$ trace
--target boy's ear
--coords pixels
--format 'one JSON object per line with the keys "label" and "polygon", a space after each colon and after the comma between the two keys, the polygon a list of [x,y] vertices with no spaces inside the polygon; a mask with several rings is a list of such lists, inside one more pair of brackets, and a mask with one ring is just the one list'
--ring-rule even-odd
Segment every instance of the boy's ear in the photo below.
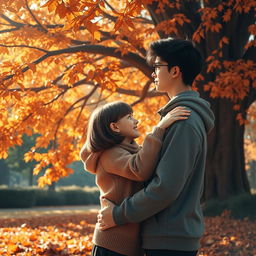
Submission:
{"label": "boy's ear", "polygon": [[112,131],[117,132],[119,132],[120,131],[116,123],[112,122],[111,124],[110,122],[110,127]]}
{"label": "boy's ear", "polygon": [[172,69],[170,71],[172,76],[174,77],[178,77],[179,76],[181,72],[179,67],[177,66],[176,66],[172,67]]}

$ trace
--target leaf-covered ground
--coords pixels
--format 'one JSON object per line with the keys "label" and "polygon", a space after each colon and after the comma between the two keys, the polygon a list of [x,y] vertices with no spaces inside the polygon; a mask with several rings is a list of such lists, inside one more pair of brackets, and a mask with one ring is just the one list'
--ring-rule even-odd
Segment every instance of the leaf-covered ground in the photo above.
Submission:
{"label": "leaf-covered ground", "polygon": [[[76,256],[74,255],[85,256],[90,255],[91,246],[92,246],[91,240],[96,218],[96,213],[87,213],[89,214],[64,216],[54,216],[20,219],[5,219],[0,220],[0,256],[7,256],[15,255],[22,256],[34,256],[38,255],[51,256]],[[201,239],[202,247],[199,254],[201,256],[256,256],[256,223],[246,219],[242,220],[236,220],[229,218],[228,214],[224,214],[219,217],[208,217],[205,219],[206,223],[206,229],[205,236]]]}

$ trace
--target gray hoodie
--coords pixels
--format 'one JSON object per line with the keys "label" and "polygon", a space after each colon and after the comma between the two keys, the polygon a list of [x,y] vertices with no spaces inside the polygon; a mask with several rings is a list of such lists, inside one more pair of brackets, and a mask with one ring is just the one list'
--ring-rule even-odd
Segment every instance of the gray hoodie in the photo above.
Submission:
{"label": "gray hoodie", "polygon": [[170,127],[166,131],[158,163],[154,175],[145,188],[134,195],[124,200],[120,206],[116,206],[113,211],[113,217],[115,222],[119,225],[129,222],[139,222],[144,221],[142,227],[143,248],[148,249],[159,249],[189,251],[197,250],[199,247],[199,242],[204,230],[203,217],[200,202],[203,189],[205,165],[207,148],[207,135],[214,126],[214,115],[210,108],[209,103],[201,98],[197,92],[193,91],[187,91],[179,94],[168,102],[158,113],[162,116],[166,115],[169,111],[178,106],[185,106],[191,110],[191,116],[186,120],[177,121]]}

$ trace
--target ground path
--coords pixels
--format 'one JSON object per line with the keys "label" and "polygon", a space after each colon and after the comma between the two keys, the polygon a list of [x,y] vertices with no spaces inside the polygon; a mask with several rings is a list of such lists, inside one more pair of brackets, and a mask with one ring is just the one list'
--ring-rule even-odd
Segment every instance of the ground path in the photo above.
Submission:
{"label": "ground path", "polygon": [[99,205],[87,205],[85,206],[54,206],[44,207],[22,208],[15,208],[1,209],[0,207],[0,219],[17,218],[39,217],[45,216],[72,215],[77,214],[90,213],[97,212],[99,209]]}
{"label": "ground path", "polygon": [[[97,218],[98,205],[89,205],[87,206],[69,206],[47,207],[40,207],[21,209],[0,209],[0,255],[24,255],[23,252],[28,251],[33,252],[33,255],[52,255],[73,255],[81,256],[90,255],[93,232]],[[241,220],[237,220],[230,218],[229,213],[225,211],[221,216],[213,217],[205,217],[206,228],[205,233],[201,240],[201,247],[199,256],[256,256],[256,221],[251,221],[247,218]]]}

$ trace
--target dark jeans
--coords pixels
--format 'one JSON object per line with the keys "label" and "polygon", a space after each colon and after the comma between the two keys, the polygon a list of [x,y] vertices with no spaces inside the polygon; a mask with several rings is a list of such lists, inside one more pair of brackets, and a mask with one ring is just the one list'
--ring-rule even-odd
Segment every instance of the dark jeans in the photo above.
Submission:
{"label": "dark jeans", "polygon": [[114,252],[105,248],[95,245],[94,244],[91,254],[91,256],[125,256],[127,255],[120,254],[116,252]]}
{"label": "dark jeans", "polygon": [[182,251],[166,250],[145,250],[146,256],[195,256],[197,255],[197,251]]}

